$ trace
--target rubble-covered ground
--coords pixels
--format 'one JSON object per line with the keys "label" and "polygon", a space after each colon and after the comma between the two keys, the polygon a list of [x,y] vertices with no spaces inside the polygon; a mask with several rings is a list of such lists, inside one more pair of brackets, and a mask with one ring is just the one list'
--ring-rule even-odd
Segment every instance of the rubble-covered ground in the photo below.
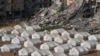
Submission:
{"label": "rubble-covered ground", "polygon": [[42,27],[47,28],[45,29],[50,28],[48,29],[52,28],[56,28],[52,26],[61,27],[66,27],[67,29],[71,28],[75,28],[80,31],[88,31],[92,33],[93,32],[98,33],[96,32],[100,32],[98,30],[100,27],[98,27],[100,23],[98,22],[100,18],[98,15],[100,15],[100,10],[99,12],[100,9],[98,9],[98,10],[94,17],[86,18],[79,17],[81,16],[81,12],[80,15],[80,16],[76,18],[74,18],[69,22],[68,18],[70,18],[77,9],[78,11],[78,7],[79,9],[83,4],[84,0],[76,0],[76,2],[71,5],[67,7],[67,9],[62,10],[62,2],[58,0],[59,1],[54,0],[54,3],[48,8],[42,8],[39,13],[32,17],[30,18],[33,19],[29,21],[29,24],[36,24],[41,26]]}

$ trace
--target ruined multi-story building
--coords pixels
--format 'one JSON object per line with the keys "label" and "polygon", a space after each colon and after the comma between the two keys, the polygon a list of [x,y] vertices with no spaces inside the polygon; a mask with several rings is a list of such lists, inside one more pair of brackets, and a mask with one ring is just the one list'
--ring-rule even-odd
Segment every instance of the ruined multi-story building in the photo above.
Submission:
{"label": "ruined multi-story building", "polygon": [[[24,16],[25,17],[30,17],[30,16],[35,14],[36,13],[43,7],[48,7],[52,5],[50,4],[52,4],[54,0],[0,0],[0,19],[3,20],[8,19],[6,20],[11,19],[13,19],[20,18]],[[59,0],[62,1],[63,5],[62,3],[62,7],[66,7],[66,6],[71,4],[75,1],[77,0]],[[87,0],[90,1],[92,0]],[[91,2],[90,3],[91,5]]]}
{"label": "ruined multi-story building", "polygon": [[[9,19],[7,18],[11,19],[15,18],[19,18],[23,16],[26,16],[26,14],[29,16],[33,14],[32,12],[34,12],[38,11],[41,7],[46,6],[44,7],[49,6],[50,6],[51,0],[0,0],[0,17],[2,20]],[[48,5],[43,5],[46,4]]]}
{"label": "ruined multi-story building", "polygon": [[15,18],[23,16],[22,15],[22,13],[24,9],[24,0],[0,0],[0,18],[4,19],[9,18]]}

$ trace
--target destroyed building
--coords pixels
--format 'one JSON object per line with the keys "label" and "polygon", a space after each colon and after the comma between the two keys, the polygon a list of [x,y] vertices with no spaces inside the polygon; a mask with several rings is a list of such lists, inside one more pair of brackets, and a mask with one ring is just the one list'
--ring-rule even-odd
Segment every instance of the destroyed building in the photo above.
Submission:
{"label": "destroyed building", "polygon": [[[51,0],[46,0],[45,2],[44,0],[0,0],[0,18],[1,18],[1,20],[6,20],[6,19],[15,19],[15,18],[20,18],[24,16],[26,16],[31,14],[32,15],[33,13],[32,12],[38,11],[41,7],[44,7],[44,4],[48,4],[48,6],[50,6]],[[46,5],[45,5],[46,8]],[[34,10],[34,11],[33,11]],[[28,14],[27,13],[28,13]],[[27,15],[26,15],[27,14]]]}

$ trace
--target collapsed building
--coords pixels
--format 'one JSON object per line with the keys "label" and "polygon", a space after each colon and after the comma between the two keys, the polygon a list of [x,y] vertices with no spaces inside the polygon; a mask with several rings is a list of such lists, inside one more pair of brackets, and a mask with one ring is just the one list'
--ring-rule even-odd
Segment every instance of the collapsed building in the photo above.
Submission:
{"label": "collapsed building", "polygon": [[[40,9],[40,8],[44,6],[44,4],[48,4],[49,7],[51,0],[46,0],[45,2],[44,0],[0,0],[0,18],[1,18],[1,20],[6,20],[6,19],[15,19],[15,18],[20,18],[24,16],[26,16],[31,14],[32,15],[32,12],[34,12]],[[31,11],[34,10],[34,11]],[[46,6],[45,6],[46,7]],[[27,13],[28,13],[28,14]],[[26,15],[27,14],[27,15]]]}
{"label": "collapsed building", "polygon": [[[43,21],[47,20],[46,21],[48,24],[48,21],[51,21],[51,24],[57,24],[59,23],[54,23],[54,21],[58,20],[60,21],[57,21],[62,23],[63,20],[64,22],[64,23],[69,21],[71,17],[72,19],[73,17],[76,21],[77,19],[75,18],[79,17],[80,17],[80,18],[84,16],[85,17],[89,16],[87,15],[92,15],[92,16],[94,15],[96,10],[96,5],[95,7],[96,3],[96,0],[0,0],[0,5],[1,3],[0,8],[0,16],[1,20],[0,21],[4,21],[8,20],[7,21],[11,20],[11,21],[16,19],[20,20],[18,19],[30,19],[32,15],[34,15],[43,16],[39,18],[36,16],[36,20],[38,21],[33,20],[34,23],[34,21],[38,23],[39,23],[38,20]],[[35,19],[34,17],[31,19]]]}

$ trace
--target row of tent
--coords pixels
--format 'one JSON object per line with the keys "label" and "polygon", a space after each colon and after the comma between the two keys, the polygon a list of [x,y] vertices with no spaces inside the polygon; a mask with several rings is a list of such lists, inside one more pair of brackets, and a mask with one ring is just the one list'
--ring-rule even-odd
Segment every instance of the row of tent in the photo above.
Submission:
{"label": "row of tent", "polygon": [[[81,41],[82,39],[85,40],[93,40],[100,41],[100,37],[99,36],[100,34],[92,35],[87,32],[78,32],[74,30],[69,30],[67,31],[61,28],[60,29],[56,29],[49,31],[51,32],[47,31],[40,31],[42,32],[31,31],[34,29],[30,27],[28,28],[32,30],[25,31],[27,30],[21,28],[20,26],[19,29],[15,30],[16,29],[12,30],[11,33],[10,34],[6,33],[1,33],[1,39],[3,42],[10,41],[13,43],[13,42],[17,43],[24,42],[27,40],[34,39],[39,39],[45,41],[53,41],[53,40],[59,43],[63,43],[68,41],[69,43],[71,40],[76,41],[80,40],[77,38],[81,38],[82,38]],[[77,39],[71,39],[73,38],[75,38]],[[18,25],[17,26],[18,28]],[[13,31],[13,34],[12,32]]]}
{"label": "row of tent", "polygon": [[30,46],[22,48],[21,45],[17,44],[6,44],[1,47],[0,46],[1,52],[11,52],[16,53],[16,51],[18,55],[21,56],[31,56],[29,55],[33,56],[37,55],[35,56],[51,56],[55,55],[56,56],[59,52],[60,54],[59,55],[67,56],[68,54],[72,56],[74,55],[77,56],[88,54],[89,52],[92,48],[96,48],[96,50],[100,50],[100,44],[96,44],[98,43],[95,41],[83,41],[85,42],[81,43],[81,46],[76,46],[76,47],[68,43],[59,45],[57,42],[46,42],[49,44],[45,44],[44,48],[41,44],[40,49],[34,46]]}
{"label": "row of tent", "polygon": [[[11,51],[15,52],[17,51],[19,56],[22,55],[26,55],[26,56],[31,54],[32,55],[34,56],[35,54],[40,55],[57,55],[57,53],[62,53],[60,54],[64,55],[66,51],[69,52],[69,55],[77,55],[75,56],[86,54],[88,53],[90,49],[95,48],[98,50],[100,50],[100,43],[99,45],[100,38],[99,36],[100,34],[91,35],[90,33],[86,32],[78,32],[74,30],[67,30],[66,32],[66,30],[62,28],[56,29],[54,29],[50,31],[36,31],[36,29],[34,29],[34,28],[27,25],[21,26],[22,25],[17,25],[13,27],[12,30],[8,31],[4,29],[0,29],[0,37],[3,42],[9,41],[12,43],[10,44],[6,44],[0,47],[2,53],[3,52],[11,52]],[[53,54],[51,50],[52,50],[53,48],[54,52]],[[24,45],[24,48],[22,48],[22,45]],[[45,53],[45,51],[48,52],[48,53]],[[31,33],[30,35],[29,33],[30,31]],[[40,29],[40,28],[41,27],[37,28]],[[17,30],[15,31],[14,33],[14,30]],[[15,33],[16,31],[18,32],[16,33]],[[49,52],[51,54],[48,54]],[[27,32],[28,31],[28,34]],[[44,53],[41,53],[42,52]]]}

